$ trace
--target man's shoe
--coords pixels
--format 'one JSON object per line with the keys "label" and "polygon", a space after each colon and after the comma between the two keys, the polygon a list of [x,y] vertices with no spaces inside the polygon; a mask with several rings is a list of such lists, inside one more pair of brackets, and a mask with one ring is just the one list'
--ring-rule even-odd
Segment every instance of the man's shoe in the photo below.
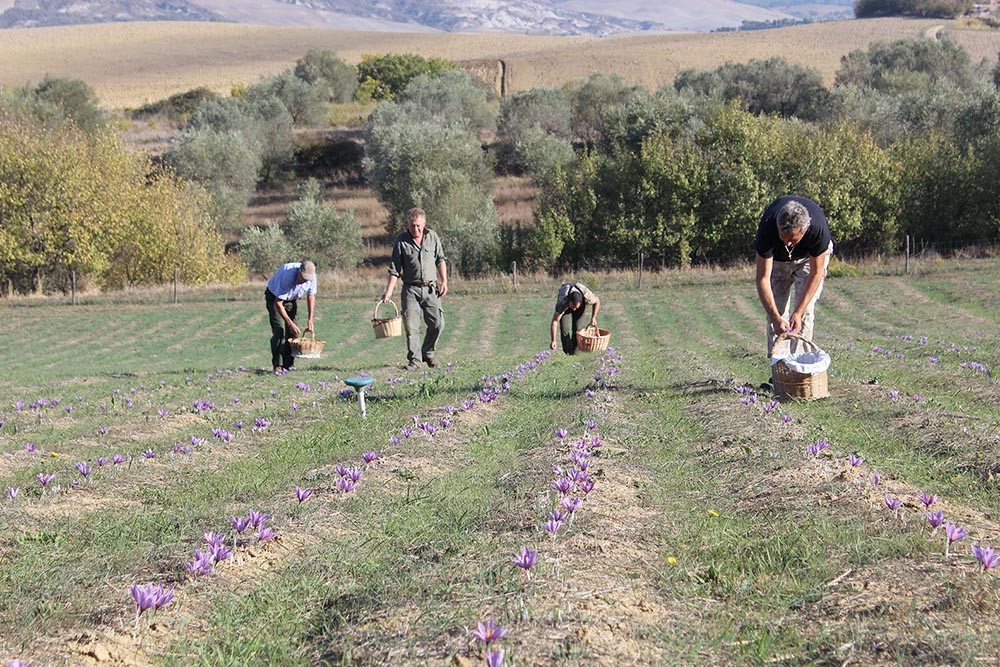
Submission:
{"label": "man's shoe", "polygon": [[760,384],[759,389],[766,391],[774,391],[774,382],[773,378],[768,378],[770,379],[766,382]]}
{"label": "man's shoe", "polygon": [[433,368],[437,366],[437,363],[434,357],[430,357],[425,359],[426,362],[429,367]]}
{"label": "man's shoe", "polygon": [[405,367],[405,370],[410,371],[415,371],[420,369],[420,366],[414,361],[409,361]]}

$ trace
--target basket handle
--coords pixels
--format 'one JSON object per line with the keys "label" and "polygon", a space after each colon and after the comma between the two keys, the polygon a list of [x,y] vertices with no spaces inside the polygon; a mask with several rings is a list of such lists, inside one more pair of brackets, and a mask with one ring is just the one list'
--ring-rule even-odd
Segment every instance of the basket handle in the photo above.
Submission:
{"label": "basket handle", "polygon": [[[384,305],[382,300],[377,301],[373,310],[372,320],[378,320],[378,309],[380,305]],[[394,310],[394,316],[392,317],[397,317],[399,314],[398,306],[391,300],[387,303],[392,305]]]}
{"label": "basket handle", "polygon": [[821,348],[813,342],[797,334],[784,333],[776,336],[776,341],[784,339],[797,342],[807,351],[817,351]]}
{"label": "basket handle", "polygon": [[315,341],[315,332],[311,330],[306,330],[301,333],[301,334],[299,338],[300,340],[304,339],[307,334],[311,334],[312,340]]}

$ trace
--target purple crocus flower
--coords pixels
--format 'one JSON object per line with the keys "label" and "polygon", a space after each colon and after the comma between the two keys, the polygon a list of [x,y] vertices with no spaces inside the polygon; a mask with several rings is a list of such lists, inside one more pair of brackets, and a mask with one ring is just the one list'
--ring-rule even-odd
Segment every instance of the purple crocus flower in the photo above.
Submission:
{"label": "purple crocus flower", "polygon": [[561,526],[561,522],[550,519],[543,523],[543,527],[551,536],[555,537],[556,533],[560,530]]}
{"label": "purple crocus flower", "polygon": [[572,480],[565,478],[561,478],[551,482],[551,487],[562,495],[566,495],[572,490],[573,486]]}
{"label": "purple crocus flower", "polygon": [[277,539],[277,535],[271,527],[267,526],[263,526],[257,529],[257,536],[259,541],[269,541]]}
{"label": "purple crocus flower", "polygon": [[36,478],[40,485],[44,487],[48,485],[54,478],[54,474],[44,473],[39,473]]}
{"label": "purple crocus flower", "polygon": [[925,399],[922,395],[918,394],[914,394],[913,398],[914,402],[921,402]]}
{"label": "purple crocus flower", "polygon": [[335,471],[340,477],[344,477],[348,475],[348,468],[342,464],[338,464],[333,467]]}
{"label": "purple crocus flower", "polygon": [[578,498],[570,496],[566,496],[561,499],[560,504],[571,514],[575,512],[579,507],[581,500]]}
{"label": "purple crocus flower", "polygon": [[537,558],[537,551],[532,551],[526,546],[522,546],[520,554],[514,557],[512,561],[514,565],[526,571],[531,569],[535,565]]}
{"label": "purple crocus flower", "polygon": [[232,516],[231,519],[231,523],[234,529],[238,533],[242,533],[250,526],[252,522],[250,517]]}
{"label": "purple crocus flower", "polygon": [[568,431],[565,429],[561,428],[557,428],[555,431],[555,435],[560,439],[564,439],[568,436]]}
{"label": "purple crocus flower", "polygon": [[295,496],[297,500],[300,504],[309,498],[313,494],[312,490],[302,488],[297,486],[295,489]]}
{"label": "purple crocus flower", "polygon": [[7,667],[34,667],[34,663],[26,662],[19,659],[14,659],[7,662]]}
{"label": "purple crocus flower", "polygon": [[99,456],[95,458],[95,463],[98,467],[102,467],[109,463],[109,459],[105,457]]}
{"label": "purple crocus flower", "polygon": [[169,413],[168,409],[162,408],[157,408],[157,413],[160,417],[164,417],[168,415]]}
{"label": "purple crocus flower", "polygon": [[589,494],[593,489],[595,484],[593,480],[588,478],[579,482],[579,488],[581,492],[585,495]]}
{"label": "purple crocus flower", "polygon": [[224,537],[221,535],[214,532],[208,532],[203,535],[203,540],[213,549],[214,549],[222,545],[224,541]]}
{"label": "purple crocus flower", "polygon": [[947,542],[945,555],[948,557],[950,545],[954,542],[959,541],[967,537],[967,532],[963,527],[953,524],[950,522],[946,522],[945,526],[946,530]]}
{"label": "purple crocus flower", "polygon": [[250,509],[248,513],[248,518],[251,525],[255,528],[259,528],[270,516],[270,515]]}
{"label": "purple crocus flower", "polygon": [[1000,565],[1000,554],[996,554],[992,547],[981,547],[975,544],[972,548],[973,555],[982,567],[984,572]]}
{"label": "purple crocus flower", "polygon": [[147,459],[153,459],[156,457],[156,453],[151,449],[148,449],[143,452],[143,456]]}
{"label": "purple crocus flower", "polygon": [[854,467],[860,466],[864,461],[864,457],[861,455],[856,455],[852,453],[849,455],[848,459],[851,466]]}
{"label": "purple crocus flower", "polygon": [[894,512],[895,512],[900,508],[902,504],[901,500],[893,496],[885,495],[884,497],[884,501],[887,507]]}
{"label": "purple crocus flower", "polygon": [[485,661],[486,667],[501,667],[504,663],[504,651],[498,648],[496,649],[487,649],[485,656]]}
{"label": "purple crocus flower", "polygon": [[267,428],[270,424],[270,422],[263,418],[259,417],[254,420],[254,425],[256,429],[261,430]]}
{"label": "purple crocus flower", "polygon": [[117,465],[124,463],[126,459],[124,455],[116,453],[112,457],[112,464]]}
{"label": "purple crocus flower", "polygon": [[369,464],[376,460],[380,458],[380,454],[378,452],[369,450],[363,453],[362,457],[365,463]]}
{"label": "purple crocus flower", "polygon": [[927,513],[927,520],[931,527],[935,529],[939,527],[944,521],[944,515],[943,511],[939,511],[935,512]]}
{"label": "purple crocus flower", "polygon": [[597,429],[598,425],[596,421],[592,420],[588,420],[586,423],[586,427],[588,431],[592,431],[596,429]]}
{"label": "purple crocus flower", "polygon": [[187,571],[196,577],[206,575],[212,573],[214,562],[213,552],[201,550],[196,551],[194,560],[186,564]]}
{"label": "purple crocus flower", "polygon": [[32,452],[36,451],[37,448],[35,444],[29,442],[24,445],[24,450],[27,452]]}
{"label": "purple crocus flower", "polygon": [[926,492],[921,492],[917,497],[920,502],[924,504],[925,508],[930,509],[928,508],[940,499],[937,495],[932,495]]}
{"label": "purple crocus flower", "polygon": [[889,391],[888,392],[888,397],[892,400],[898,400],[901,393],[897,390],[891,390]]}
{"label": "purple crocus flower", "polygon": [[495,641],[501,639],[507,635],[507,631],[491,617],[485,624],[481,622],[477,624],[477,629],[473,631],[473,635],[483,642],[488,645]]}
{"label": "purple crocus flower", "polygon": [[222,543],[220,543],[212,548],[212,557],[215,563],[217,563],[227,559],[232,555],[232,551]]}
{"label": "purple crocus flower", "polygon": [[349,477],[344,476],[339,479],[336,484],[339,489],[345,494],[349,493],[355,489],[356,483]]}
{"label": "purple crocus flower", "polygon": [[350,467],[347,471],[346,477],[355,483],[359,482],[363,476],[363,472],[355,467]]}
{"label": "purple crocus flower", "polygon": [[98,428],[98,432],[101,436],[105,435],[109,432],[110,428],[106,426],[102,426]]}
{"label": "purple crocus flower", "polygon": [[872,472],[872,481],[873,485],[877,487],[881,485],[882,480],[881,475],[877,472]]}
{"label": "purple crocus flower", "polygon": [[7,495],[10,500],[16,500],[17,496],[19,495],[20,489],[15,487],[8,487],[7,491]]}
{"label": "purple crocus flower", "polygon": [[76,462],[75,466],[79,473],[84,477],[88,477],[92,470],[90,466],[84,461]]}
{"label": "purple crocus flower", "polygon": [[136,618],[146,611],[155,607],[156,600],[157,600],[155,588],[152,584],[141,586],[133,584],[130,590],[131,594],[136,606]]}
{"label": "purple crocus flower", "polygon": [[566,513],[558,509],[551,511],[548,515],[549,520],[561,523],[566,519],[567,515]]}

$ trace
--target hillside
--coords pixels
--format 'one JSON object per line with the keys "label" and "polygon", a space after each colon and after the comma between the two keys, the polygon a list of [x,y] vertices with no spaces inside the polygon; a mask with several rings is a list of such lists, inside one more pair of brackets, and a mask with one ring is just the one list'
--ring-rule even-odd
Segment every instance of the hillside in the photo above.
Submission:
{"label": "hillside", "polygon": [[[202,85],[227,93],[234,83],[246,83],[287,68],[310,47],[334,49],[351,63],[369,53],[408,52],[457,60],[496,59],[506,63],[508,90],[516,91],[538,86],[555,86],[599,72],[617,73],[630,82],[655,87],[671,83],[679,70],[690,67],[706,69],[725,63],[781,55],[793,63],[815,67],[830,84],[844,54],[873,42],[920,36],[941,21],[896,19],[815,23],[767,31],[629,36],[609,39],[539,36],[394,33],[252,26],[220,23],[140,23],[43,28],[31,30],[0,30],[0,84],[13,85],[39,81],[46,75],[79,77],[93,85],[104,105],[113,108],[134,106]],[[946,24],[945,34],[963,44],[975,45],[974,57],[995,59],[1000,47],[1000,32],[956,30],[953,24]]]}
{"label": "hillside", "polygon": [[831,0],[805,3],[801,0],[675,0],[667,4],[645,0],[624,0],[610,4],[597,0],[498,0],[474,2],[454,0],[423,0],[417,3],[404,0],[0,0],[0,27],[31,27],[111,22],[176,20],[219,21],[266,25],[324,27],[360,30],[400,30],[462,32],[492,32],[525,34],[601,36],[654,31],[707,31],[721,27],[739,26],[744,21],[769,21],[791,17],[840,18],[851,17],[851,0]]}

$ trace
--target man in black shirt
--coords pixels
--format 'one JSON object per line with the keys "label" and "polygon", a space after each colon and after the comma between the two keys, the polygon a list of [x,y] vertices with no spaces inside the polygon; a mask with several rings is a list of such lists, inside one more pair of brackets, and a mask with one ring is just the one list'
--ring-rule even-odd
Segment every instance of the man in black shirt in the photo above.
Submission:
{"label": "man in black shirt", "polygon": [[[777,334],[788,333],[799,335],[808,340],[813,336],[814,306],[821,293],[833,247],[829,226],[824,212],[815,202],[805,197],[780,196],[765,209],[758,227],[755,241],[756,257],[756,287],[758,296],[768,318],[768,354],[771,354]],[[794,284],[795,291],[794,309],[788,314],[791,289]]]}

